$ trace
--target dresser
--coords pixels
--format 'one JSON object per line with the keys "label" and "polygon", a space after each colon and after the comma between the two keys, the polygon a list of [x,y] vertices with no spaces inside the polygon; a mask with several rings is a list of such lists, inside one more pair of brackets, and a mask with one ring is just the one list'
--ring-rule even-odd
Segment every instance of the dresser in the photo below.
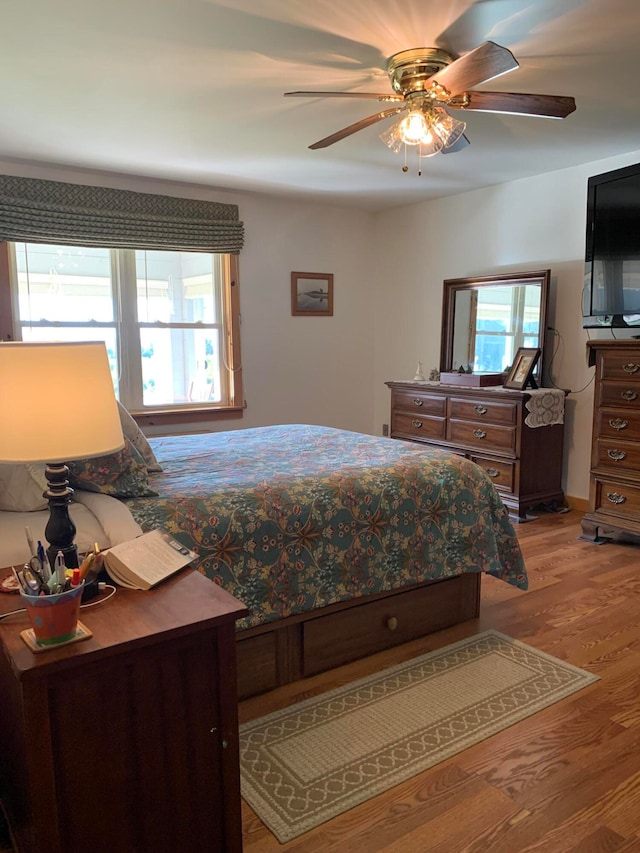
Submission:
{"label": "dresser", "polygon": [[[551,388],[537,391],[513,391],[499,388],[482,388],[460,387],[435,383],[390,381],[385,384],[391,389],[391,437],[441,448],[465,456],[484,468],[490,477],[514,520],[527,521],[527,510],[539,504],[560,505],[564,503],[562,482],[564,393]],[[549,402],[555,414],[538,416],[530,410],[534,398],[540,405]],[[527,421],[543,424],[534,427]]]}
{"label": "dresser", "polygon": [[590,365],[595,365],[595,380],[589,508],[582,521],[582,537],[597,542],[609,532],[613,534],[628,533],[640,536],[640,340],[605,340],[587,342],[588,360]]}
{"label": "dresser", "polygon": [[[148,592],[119,589],[113,599],[81,609],[80,620],[94,635],[81,642],[33,654],[19,635],[29,624],[24,613],[0,622],[0,768],[0,791],[18,853],[173,853],[178,850],[238,853],[242,850],[235,659],[235,619],[247,614],[246,608],[218,586],[190,568]],[[19,596],[0,595],[0,613],[20,607]]]}

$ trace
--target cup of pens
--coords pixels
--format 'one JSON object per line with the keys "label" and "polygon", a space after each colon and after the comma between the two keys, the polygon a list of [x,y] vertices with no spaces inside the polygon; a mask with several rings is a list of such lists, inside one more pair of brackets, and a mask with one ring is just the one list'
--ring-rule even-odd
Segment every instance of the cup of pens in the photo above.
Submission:
{"label": "cup of pens", "polygon": [[58,593],[31,595],[27,594],[21,589],[20,594],[31,624],[37,644],[43,646],[51,646],[72,640],[76,633],[83,586],[82,582],[76,586]]}
{"label": "cup of pens", "polygon": [[40,556],[33,556],[29,562],[25,564],[21,571],[14,571],[19,584],[21,597],[29,618],[37,645],[50,646],[66,642],[74,638],[76,632],[83,589],[83,582],[80,578],[80,571],[77,567],[71,571],[72,577],[68,579],[63,554],[59,551],[52,571],[43,549]]}

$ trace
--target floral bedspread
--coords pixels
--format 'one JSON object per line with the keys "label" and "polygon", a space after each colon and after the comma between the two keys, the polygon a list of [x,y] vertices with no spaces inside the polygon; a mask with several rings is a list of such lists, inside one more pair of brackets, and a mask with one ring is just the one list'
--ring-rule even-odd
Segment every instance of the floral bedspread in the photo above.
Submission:
{"label": "floral bedspread", "polygon": [[468,572],[486,572],[526,590],[527,577],[520,549],[506,510],[486,473],[478,466],[452,453],[385,438],[311,425],[284,425],[215,433],[151,439],[151,444],[164,472],[148,476],[159,496],[125,500],[136,520],[145,530],[162,525],[199,555],[198,570],[228,590],[250,609],[250,616],[238,622],[239,630],[347,599]]}

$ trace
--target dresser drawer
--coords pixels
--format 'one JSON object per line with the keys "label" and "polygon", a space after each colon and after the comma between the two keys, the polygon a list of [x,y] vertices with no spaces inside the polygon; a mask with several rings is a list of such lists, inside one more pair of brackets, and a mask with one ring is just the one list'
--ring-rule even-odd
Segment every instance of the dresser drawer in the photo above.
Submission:
{"label": "dresser drawer", "polygon": [[616,438],[618,440],[633,441],[640,440],[640,410],[631,410],[624,412],[614,409],[603,408],[596,411],[595,423],[596,435],[599,437]]}
{"label": "dresser drawer", "polygon": [[393,411],[391,419],[391,431],[393,436],[404,436],[413,439],[437,439],[444,440],[446,437],[446,418],[426,417],[421,414],[416,413],[415,415],[402,412],[397,412]]}
{"label": "dresser drawer", "polygon": [[516,425],[517,421],[518,408],[517,404],[499,402],[487,400],[473,400],[453,398],[450,401],[450,417],[459,420],[479,421],[508,426]]}
{"label": "dresser drawer", "polygon": [[625,471],[633,472],[640,472],[640,443],[633,443],[604,439],[599,439],[594,446],[594,452],[593,467],[610,469],[624,475]]}
{"label": "dresser drawer", "polygon": [[608,514],[631,519],[640,519],[640,489],[618,481],[602,479],[595,477],[595,509]]}
{"label": "dresser drawer", "polygon": [[458,420],[451,420],[449,426],[449,433],[448,438],[452,443],[461,444],[478,449],[487,450],[491,449],[511,452],[515,453],[516,443],[516,427],[511,428]]}
{"label": "dresser drawer", "polygon": [[441,416],[444,417],[446,413],[446,397],[429,394],[421,390],[413,392],[412,390],[394,390],[392,394],[392,410],[414,411],[420,414]]}
{"label": "dresser drawer", "polygon": [[631,349],[614,352],[609,352],[605,351],[600,353],[600,380],[608,380],[612,379],[617,380],[634,380],[640,383],[640,354],[637,348]]}
{"label": "dresser drawer", "polygon": [[623,408],[636,409],[640,409],[640,381],[619,382],[605,381],[600,384],[597,404],[601,406],[613,406]]}
{"label": "dresser drawer", "polygon": [[483,468],[491,479],[496,488],[503,490],[513,491],[514,485],[515,463],[484,458],[472,455],[471,460]]}

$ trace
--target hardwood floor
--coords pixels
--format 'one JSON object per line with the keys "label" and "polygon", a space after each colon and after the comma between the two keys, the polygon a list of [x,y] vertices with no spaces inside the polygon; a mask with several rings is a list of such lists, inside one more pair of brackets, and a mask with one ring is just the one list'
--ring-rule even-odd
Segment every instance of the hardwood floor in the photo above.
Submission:
{"label": "hardwood floor", "polygon": [[536,521],[516,526],[531,583],[527,593],[488,577],[483,578],[481,618],[240,704],[240,721],[248,720],[488,628],[495,629],[597,674],[601,681],[289,843],[281,845],[243,802],[244,853],[338,853],[519,853],[523,851],[559,853],[640,853],[640,545],[610,543],[597,545],[578,539],[580,512],[540,515]]}

